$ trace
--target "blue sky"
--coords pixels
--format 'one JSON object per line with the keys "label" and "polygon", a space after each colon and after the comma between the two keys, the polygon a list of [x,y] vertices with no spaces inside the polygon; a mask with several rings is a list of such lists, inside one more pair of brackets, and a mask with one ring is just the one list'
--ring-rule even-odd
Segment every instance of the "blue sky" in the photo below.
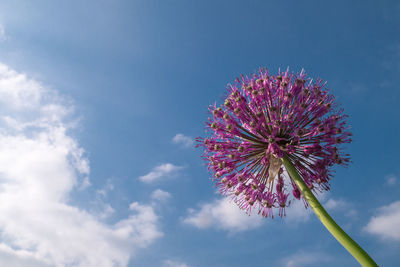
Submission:
{"label": "blue sky", "polygon": [[286,218],[265,219],[257,216],[248,216],[218,195],[200,158],[202,151],[193,147],[193,137],[204,135],[207,106],[221,100],[227,85],[239,75],[254,72],[261,66],[275,73],[281,68],[299,72],[303,67],[309,76],[323,79],[349,116],[354,141],[346,149],[354,162],[347,168],[336,168],[330,192],[320,196],[322,202],[339,224],[382,266],[396,266],[400,259],[400,171],[399,164],[400,106],[400,4],[395,1],[365,1],[361,3],[345,1],[288,1],[284,3],[267,1],[2,1],[0,5],[0,266],[159,266],[163,267],[290,266],[358,266],[357,262],[331,236],[311,212],[296,202],[288,209]]}

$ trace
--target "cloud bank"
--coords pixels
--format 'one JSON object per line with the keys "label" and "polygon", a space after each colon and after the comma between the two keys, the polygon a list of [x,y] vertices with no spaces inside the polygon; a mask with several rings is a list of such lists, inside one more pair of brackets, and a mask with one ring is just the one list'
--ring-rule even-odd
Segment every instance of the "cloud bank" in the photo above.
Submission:
{"label": "cloud bank", "polygon": [[89,161],[84,155],[84,151],[69,133],[76,122],[73,118],[73,106],[54,91],[46,88],[36,81],[28,78],[25,75],[12,70],[4,64],[0,64],[0,266],[126,266],[131,256],[139,248],[147,246],[163,234],[158,228],[159,219],[150,205],[132,203],[130,216],[112,225],[103,224],[99,217],[75,206],[68,204],[71,192],[89,184]]}

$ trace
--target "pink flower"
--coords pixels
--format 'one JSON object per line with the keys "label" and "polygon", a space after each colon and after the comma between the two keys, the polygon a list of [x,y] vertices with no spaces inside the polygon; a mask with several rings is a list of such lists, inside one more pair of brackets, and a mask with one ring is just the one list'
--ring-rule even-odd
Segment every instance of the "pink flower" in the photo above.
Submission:
{"label": "pink flower", "polygon": [[302,72],[296,75],[287,71],[276,76],[270,75],[266,69],[260,69],[257,74],[237,78],[235,82],[227,87],[228,93],[223,105],[210,107],[210,116],[206,124],[211,136],[205,138],[197,137],[198,146],[205,148],[203,156],[208,163],[208,168],[212,173],[212,178],[222,194],[231,196],[239,206],[249,212],[254,208],[265,217],[273,217],[273,209],[279,209],[279,216],[285,216],[285,208],[290,204],[290,191],[295,199],[301,199],[301,194],[282,164],[281,158],[285,155],[291,160],[309,188],[315,191],[329,190],[330,169],[334,164],[345,165],[349,162],[349,155],[342,152],[339,148],[340,144],[351,142],[351,135],[345,121],[346,117],[334,102],[334,98],[325,87],[325,83],[318,79],[314,82]]}

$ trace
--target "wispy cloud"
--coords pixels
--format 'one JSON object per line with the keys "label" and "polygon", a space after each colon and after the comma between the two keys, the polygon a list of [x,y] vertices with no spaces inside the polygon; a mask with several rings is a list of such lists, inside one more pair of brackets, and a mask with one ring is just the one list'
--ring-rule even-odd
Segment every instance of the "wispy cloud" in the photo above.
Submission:
{"label": "wispy cloud", "polygon": [[104,219],[108,218],[112,215],[113,215],[115,211],[113,207],[108,203],[107,204],[106,200],[108,197],[108,193],[112,191],[114,189],[114,185],[112,184],[111,179],[108,179],[105,185],[100,189],[96,190],[96,199],[92,202],[93,204],[93,212],[95,215],[96,213],[99,218]]}
{"label": "wispy cloud", "polygon": [[151,205],[132,203],[130,216],[112,225],[103,223],[97,215],[70,204],[71,193],[89,181],[89,163],[84,151],[69,133],[75,123],[72,105],[54,91],[46,88],[34,80],[28,78],[23,74],[14,71],[0,63],[0,102],[1,108],[0,123],[0,230],[3,243],[0,243],[0,266],[7,266],[124,266],[128,264],[130,256],[140,248],[147,246],[163,235],[158,226],[159,220]]}
{"label": "wispy cloud", "polygon": [[343,227],[351,227],[352,221],[358,219],[358,212],[353,203],[343,199],[339,199],[329,198],[323,205],[327,210],[331,211],[335,211],[339,212],[349,219],[351,220]]}
{"label": "wispy cloud", "polygon": [[171,198],[172,197],[170,193],[162,190],[160,189],[156,189],[158,190],[153,191],[151,195],[151,197],[152,199],[160,202],[164,202]]}
{"label": "wispy cloud", "polygon": [[0,23],[0,41],[5,41],[7,38],[5,31],[5,28],[4,28],[3,24]]}
{"label": "wispy cloud", "polygon": [[394,174],[390,174],[386,176],[385,179],[385,185],[389,186],[393,186],[393,185],[397,184],[397,178]]}
{"label": "wispy cloud", "polygon": [[172,140],[173,143],[181,145],[183,147],[187,148],[192,147],[194,143],[193,138],[184,135],[184,134],[178,133],[180,134],[175,135]]}
{"label": "wispy cloud", "polygon": [[182,166],[178,166],[170,163],[165,163],[157,166],[153,168],[150,172],[145,175],[139,177],[139,180],[145,183],[151,183],[159,180],[163,178],[163,177],[167,177],[175,175],[183,168]]}
{"label": "wispy cloud", "polygon": [[307,252],[302,251],[298,251],[298,252],[286,257],[280,261],[280,266],[291,267],[312,266],[320,266],[324,264],[322,263],[326,263],[332,261],[332,257],[325,253],[320,253],[307,251]]}
{"label": "wispy cloud", "polygon": [[286,207],[286,217],[284,218],[285,222],[290,223],[288,224],[297,223],[301,223],[309,221],[313,213],[311,208],[310,207],[306,209],[304,204],[303,201],[299,201],[295,199],[294,199],[291,204],[287,209]]}
{"label": "wispy cloud", "polygon": [[400,61],[399,63],[400,55],[400,43],[395,43],[386,47],[385,56],[382,62],[382,65],[385,70],[392,71],[396,71],[400,70]]}
{"label": "wispy cloud", "polygon": [[332,198],[330,198],[325,202],[324,207],[329,210],[333,210],[346,207],[348,203],[343,200],[336,200]]}
{"label": "wispy cloud", "polygon": [[194,226],[200,229],[214,228],[228,231],[232,233],[254,229],[260,227],[265,219],[257,214],[253,214],[250,216],[240,209],[237,205],[226,198],[215,200],[209,203],[202,204],[198,210],[190,209],[187,217],[183,219],[184,223]]}
{"label": "wispy cloud", "polygon": [[363,229],[365,231],[371,234],[376,235],[383,239],[388,240],[400,241],[400,201],[396,201],[386,206],[380,207],[378,210],[377,215],[372,217],[368,223]]}
{"label": "wispy cloud", "polygon": [[368,87],[364,84],[359,82],[349,82],[345,87],[346,92],[351,95],[356,96],[361,96],[365,95],[368,91]]}
{"label": "wispy cloud", "polygon": [[[323,207],[327,209],[328,211],[332,211],[339,212],[346,217],[352,220],[358,219],[358,213],[353,204],[350,202],[343,199],[336,199],[329,197],[329,193],[325,193],[317,195],[318,200],[322,203]],[[305,208],[304,202],[293,199],[290,205],[286,210],[286,214],[285,221],[286,222],[292,225],[294,223],[303,223],[309,221],[312,217],[314,213],[311,207]],[[350,227],[352,222],[349,222],[345,227]]]}
{"label": "wispy cloud", "polygon": [[107,194],[113,190],[114,190],[114,186],[111,180],[112,179],[107,179],[107,181],[105,185],[104,184],[103,188],[96,190],[96,192],[99,196],[103,197],[107,197]]}
{"label": "wispy cloud", "polygon": [[166,260],[164,260],[163,265],[165,267],[190,267],[187,264],[180,261],[168,259]]}

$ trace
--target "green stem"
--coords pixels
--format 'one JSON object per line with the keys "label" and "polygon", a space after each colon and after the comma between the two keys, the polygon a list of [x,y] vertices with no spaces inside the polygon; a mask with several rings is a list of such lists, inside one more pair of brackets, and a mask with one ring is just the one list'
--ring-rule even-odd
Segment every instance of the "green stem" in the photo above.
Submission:
{"label": "green stem", "polygon": [[283,158],[283,163],[287,171],[300,190],[303,196],[311,207],[322,223],[337,240],[345,247],[362,266],[378,266],[370,256],[348,235],[343,231],[340,227],[330,216],[322,206],[314,195],[305,183],[297,171],[295,167],[286,155]]}

